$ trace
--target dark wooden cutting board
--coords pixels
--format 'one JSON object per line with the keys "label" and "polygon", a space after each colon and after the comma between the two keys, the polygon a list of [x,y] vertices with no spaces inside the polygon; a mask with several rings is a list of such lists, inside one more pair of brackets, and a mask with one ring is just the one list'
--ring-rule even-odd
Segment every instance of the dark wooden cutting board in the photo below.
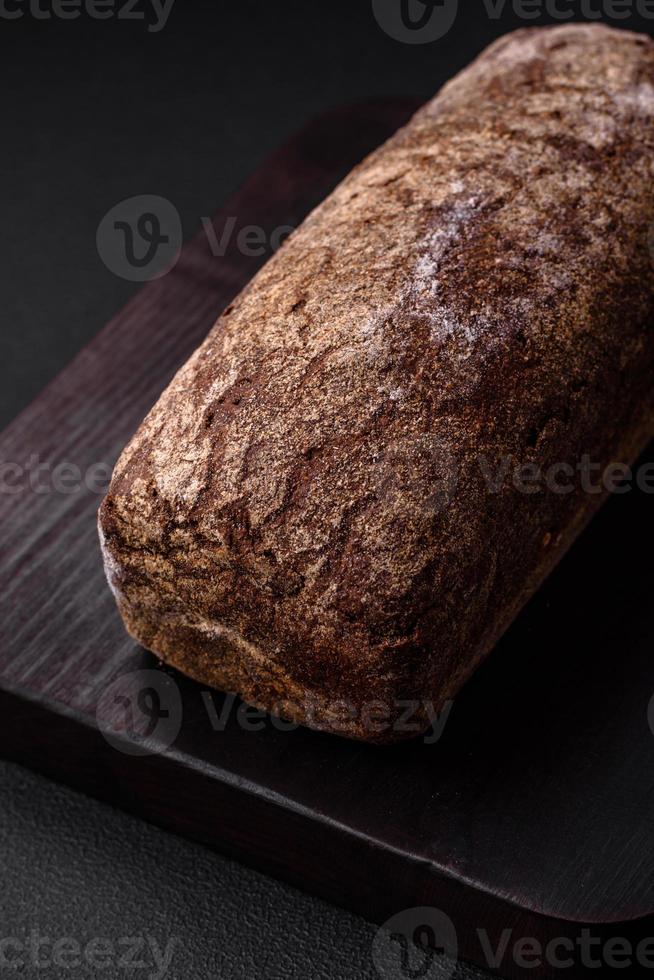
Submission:
{"label": "dark wooden cutting board", "polygon": [[[404,908],[435,905],[455,922],[461,956],[488,967],[478,931],[486,928],[497,943],[502,929],[514,929],[513,937],[577,936],[585,923],[601,937],[654,935],[654,739],[647,712],[654,692],[652,499],[637,489],[611,500],[454,703],[440,739],[431,745],[419,740],[383,750],[240,716],[235,703],[224,726],[220,711],[231,703],[163,667],[126,637],[104,579],[94,521],[100,497],[85,487],[73,493],[37,493],[27,485],[21,492],[0,494],[0,749],[3,755],[237,857],[379,922]],[[73,463],[84,473],[97,462],[111,463],[172,375],[263,260],[240,255],[234,234],[224,257],[214,257],[204,233],[186,246],[173,272],[149,284],[0,437],[0,462],[25,465],[34,453],[41,464]],[[385,101],[336,111],[319,118],[273,155],[215,217],[216,234],[235,216],[238,227],[295,225],[361,157],[402,123],[416,106],[408,101]],[[519,966],[506,957],[498,969],[505,976],[522,975]],[[549,975],[548,970],[526,970],[525,976]]]}

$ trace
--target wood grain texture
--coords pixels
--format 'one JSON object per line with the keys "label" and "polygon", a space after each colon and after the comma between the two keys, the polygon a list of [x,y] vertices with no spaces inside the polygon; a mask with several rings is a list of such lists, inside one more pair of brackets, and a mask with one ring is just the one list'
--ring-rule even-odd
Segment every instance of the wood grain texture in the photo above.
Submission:
{"label": "wood grain texture", "polygon": [[[1,493],[0,739],[3,754],[228,853],[378,921],[406,907],[435,904],[455,921],[462,955],[485,966],[477,929],[542,937],[576,935],[586,922],[602,936],[654,933],[654,737],[647,721],[654,688],[650,496],[636,490],[611,500],[455,702],[440,740],[378,749],[298,729],[283,732],[269,720],[244,723],[234,704],[222,731],[218,723],[225,699],[164,668],[127,638],[104,580],[95,524],[100,495],[89,492],[43,493]],[[156,397],[259,263],[233,248],[216,260],[202,235],[186,247],[175,270],[145,288],[11,426],[0,439],[0,461],[24,464],[36,453],[41,463],[71,462],[85,472],[93,463],[113,461]],[[411,114],[412,103],[387,103],[345,110],[322,117],[271,158],[215,218],[219,230],[228,216],[267,228],[296,223],[356,162]],[[134,756],[125,712],[131,707],[136,734],[144,735],[157,693],[172,719],[138,744],[152,751]],[[140,670],[155,671],[154,693],[144,689]],[[515,964],[501,963],[502,976],[520,976]],[[103,727],[117,730],[109,739],[97,729],[98,704]]]}

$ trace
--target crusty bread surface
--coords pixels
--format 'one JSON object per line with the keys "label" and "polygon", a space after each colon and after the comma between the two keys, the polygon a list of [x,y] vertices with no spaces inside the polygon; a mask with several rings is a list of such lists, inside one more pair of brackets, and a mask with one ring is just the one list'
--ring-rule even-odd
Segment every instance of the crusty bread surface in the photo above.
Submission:
{"label": "crusty bread surface", "polygon": [[592,24],[518,31],[497,41],[418,112],[410,123],[359,165],[305,221],[219,319],[202,346],[176,376],[122,454],[99,517],[107,575],[128,630],[137,641],[186,674],[281,716],[350,737],[388,743],[424,729],[489,651],[604,498],[573,481],[573,491],[528,488],[503,474],[506,464],[577,467],[584,456],[604,466],[616,458],[630,463],[652,435],[654,269],[647,241],[654,214],[654,43],[647,37]]}

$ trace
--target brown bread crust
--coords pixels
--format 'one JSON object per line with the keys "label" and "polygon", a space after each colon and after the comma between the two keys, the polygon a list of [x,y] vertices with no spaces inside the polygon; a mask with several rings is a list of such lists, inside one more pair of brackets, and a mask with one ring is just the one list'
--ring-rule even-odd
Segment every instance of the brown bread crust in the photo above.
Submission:
{"label": "brown bread crust", "polygon": [[404,737],[395,724],[409,699],[437,710],[460,687],[561,556],[600,501],[591,493],[520,493],[509,479],[491,493],[485,475],[507,457],[546,466],[559,462],[631,460],[652,434],[652,396],[654,275],[647,234],[654,215],[654,44],[649,38],[599,25],[521,30],[496,42],[382,147],[366,159],[302,225],[218,321],[206,341],[175,378],[123,454],[99,517],[107,573],[129,631],[138,641],[184,672],[264,708],[326,730],[377,742]]}

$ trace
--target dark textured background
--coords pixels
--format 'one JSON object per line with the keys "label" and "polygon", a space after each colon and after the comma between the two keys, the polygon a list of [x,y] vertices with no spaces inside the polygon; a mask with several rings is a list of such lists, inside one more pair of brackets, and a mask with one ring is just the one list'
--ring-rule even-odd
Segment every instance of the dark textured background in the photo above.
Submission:
{"label": "dark textured background", "polygon": [[[1,217],[0,426],[6,424],[139,287],[112,276],[96,254],[95,232],[102,215],[118,201],[136,194],[161,194],[177,205],[188,238],[271,149],[317,112],[336,104],[375,95],[416,94],[426,97],[497,35],[527,23],[510,12],[510,2],[497,20],[487,17],[482,2],[463,0],[455,26],[444,39],[428,45],[403,45],[385,35],[374,20],[369,0],[237,0],[233,2],[177,0],[166,28],[149,34],[142,22],[77,20],[0,19]],[[178,941],[169,976],[189,978],[343,978],[376,976],[370,955],[374,926],[11,766],[0,764],[0,937],[26,937],[32,928],[49,937],[120,937],[150,934],[162,943],[173,935]],[[20,976],[91,976],[90,971],[26,969]],[[652,31],[652,23],[631,16],[617,25]],[[147,976],[149,971],[108,969],[101,976]]]}

